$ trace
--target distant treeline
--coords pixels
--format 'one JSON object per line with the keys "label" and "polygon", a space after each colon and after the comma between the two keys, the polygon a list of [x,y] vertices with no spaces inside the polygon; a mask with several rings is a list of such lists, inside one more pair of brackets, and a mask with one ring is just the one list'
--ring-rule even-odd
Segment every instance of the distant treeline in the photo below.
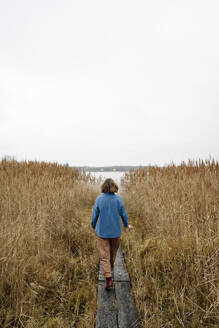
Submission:
{"label": "distant treeline", "polygon": [[118,172],[122,172],[129,171],[131,169],[138,169],[139,167],[144,168],[146,168],[146,166],[108,166],[98,167],[84,166],[80,166],[78,167],[74,167],[72,168],[76,168],[82,171],[95,172],[111,172],[113,171]]}

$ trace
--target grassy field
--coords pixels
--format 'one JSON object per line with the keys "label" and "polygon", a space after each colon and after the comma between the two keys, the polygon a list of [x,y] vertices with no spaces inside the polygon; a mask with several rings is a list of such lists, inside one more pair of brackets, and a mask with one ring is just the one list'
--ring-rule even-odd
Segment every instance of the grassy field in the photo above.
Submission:
{"label": "grassy field", "polygon": [[[8,162],[3,160],[0,164],[0,328],[20,327],[35,328],[66,328],[70,327],[87,328],[94,327],[97,299],[98,257],[96,239],[90,225],[92,208],[99,190],[94,180],[75,169],[55,164],[28,162],[19,163],[15,161]],[[123,196],[129,216],[130,222],[136,229],[122,236],[122,246],[126,253],[126,261],[132,284],[133,293],[141,322],[143,328],[175,328],[179,327],[200,328],[217,328],[219,323],[218,312],[219,295],[218,290],[218,228],[219,209],[218,205],[219,187],[219,165],[213,161],[202,161],[195,163],[191,162],[177,167],[171,165],[165,168],[152,167],[128,172],[123,180]]]}
{"label": "grassy field", "polygon": [[98,193],[97,188],[93,180],[73,169],[55,164],[30,162],[19,163],[15,161],[9,162],[3,160],[0,164],[0,298],[0,328],[19,327],[37,328],[93,327],[96,311],[96,289],[98,266],[98,259],[94,235],[91,231],[90,224],[91,209]]}
{"label": "grassy field", "polygon": [[123,239],[123,249],[127,252],[126,260],[129,273],[131,277],[133,292],[143,328],[168,328],[185,327],[198,328],[202,327],[211,328],[219,327],[219,273],[218,266],[219,240],[218,236],[219,220],[219,165],[212,160],[184,163],[178,167],[171,165],[162,169],[157,167],[150,167],[149,171],[141,169],[127,173],[123,180],[123,195],[131,223],[135,226],[135,231],[126,235]]}

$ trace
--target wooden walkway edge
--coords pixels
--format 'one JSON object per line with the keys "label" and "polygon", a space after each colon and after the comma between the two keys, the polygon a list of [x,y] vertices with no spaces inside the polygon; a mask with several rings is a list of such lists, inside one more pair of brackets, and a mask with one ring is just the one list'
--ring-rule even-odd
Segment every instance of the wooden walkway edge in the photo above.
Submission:
{"label": "wooden walkway edge", "polygon": [[103,275],[101,265],[100,266],[98,281],[98,305],[96,321],[96,328],[140,328],[140,325],[137,316],[135,305],[132,297],[129,276],[126,269],[124,260],[122,252],[120,246],[119,248],[114,266],[113,274],[113,288],[110,292],[105,290],[105,279]]}

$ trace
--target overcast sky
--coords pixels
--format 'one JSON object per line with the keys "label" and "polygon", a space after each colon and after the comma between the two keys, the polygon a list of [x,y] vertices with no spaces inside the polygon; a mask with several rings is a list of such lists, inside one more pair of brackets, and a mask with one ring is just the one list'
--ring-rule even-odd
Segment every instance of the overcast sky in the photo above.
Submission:
{"label": "overcast sky", "polygon": [[184,160],[213,157],[219,160],[219,18],[219,0],[55,0],[0,0],[0,156],[8,155],[15,156],[19,160],[40,160],[78,165],[137,165],[178,163]]}

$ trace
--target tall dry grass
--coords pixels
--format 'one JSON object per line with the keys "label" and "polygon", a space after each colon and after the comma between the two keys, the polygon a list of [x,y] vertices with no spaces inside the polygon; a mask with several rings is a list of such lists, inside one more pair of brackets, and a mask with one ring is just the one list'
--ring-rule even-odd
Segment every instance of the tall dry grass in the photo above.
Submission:
{"label": "tall dry grass", "polygon": [[213,160],[183,163],[179,166],[171,165],[163,168],[155,167],[149,167],[149,169],[140,169],[126,174],[123,180],[123,195],[131,223],[135,226],[135,232],[126,235],[123,241],[123,247],[128,252],[127,265],[133,287],[133,291],[142,327],[147,328],[168,328],[185,327],[198,328],[202,327],[211,328],[219,327],[219,296],[218,283],[219,279],[218,260],[219,240],[218,235],[219,221],[219,164]]}
{"label": "tall dry grass", "polygon": [[91,233],[90,222],[91,209],[97,195],[96,186],[92,178],[73,169],[56,164],[29,162],[19,163],[15,161],[10,162],[3,160],[0,164],[0,296],[0,327],[5,328],[14,327],[43,328],[92,327],[95,319],[96,305],[96,283],[98,268],[98,260],[94,235]]}

